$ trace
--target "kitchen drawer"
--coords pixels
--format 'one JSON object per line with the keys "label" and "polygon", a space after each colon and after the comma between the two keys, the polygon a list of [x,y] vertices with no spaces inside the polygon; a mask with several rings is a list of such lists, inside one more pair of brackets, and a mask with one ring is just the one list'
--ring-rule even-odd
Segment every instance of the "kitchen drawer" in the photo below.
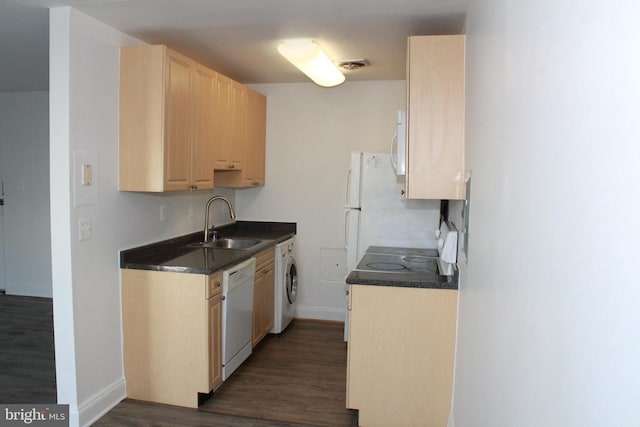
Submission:
{"label": "kitchen drawer", "polygon": [[270,248],[265,250],[261,252],[256,255],[256,272],[269,265],[273,266],[275,261],[275,247]]}
{"label": "kitchen drawer", "polygon": [[206,291],[205,299],[208,299],[216,295],[221,293],[222,287],[221,289],[222,281],[222,275],[221,271],[219,271],[214,273],[209,276]]}

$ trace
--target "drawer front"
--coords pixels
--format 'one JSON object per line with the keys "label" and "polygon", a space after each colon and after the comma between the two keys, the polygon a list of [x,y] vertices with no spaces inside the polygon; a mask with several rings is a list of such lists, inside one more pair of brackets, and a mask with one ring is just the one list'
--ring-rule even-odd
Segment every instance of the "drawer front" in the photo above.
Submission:
{"label": "drawer front", "polygon": [[222,274],[220,270],[208,276],[208,281],[206,289],[206,293],[205,298],[208,299],[216,295],[221,293],[222,289]]}
{"label": "drawer front", "polygon": [[275,261],[275,247],[272,247],[261,252],[256,255],[256,271],[259,271],[260,269],[270,265],[273,266]]}

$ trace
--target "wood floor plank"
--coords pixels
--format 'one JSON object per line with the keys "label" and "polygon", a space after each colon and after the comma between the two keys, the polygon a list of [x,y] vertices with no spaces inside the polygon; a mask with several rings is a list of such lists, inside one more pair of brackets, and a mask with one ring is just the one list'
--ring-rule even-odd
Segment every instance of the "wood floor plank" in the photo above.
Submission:
{"label": "wood floor plank", "polygon": [[0,295],[0,402],[5,404],[18,403],[53,403],[57,402],[56,393],[55,368],[53,330],[53,308],[52,299],[5,295]]}

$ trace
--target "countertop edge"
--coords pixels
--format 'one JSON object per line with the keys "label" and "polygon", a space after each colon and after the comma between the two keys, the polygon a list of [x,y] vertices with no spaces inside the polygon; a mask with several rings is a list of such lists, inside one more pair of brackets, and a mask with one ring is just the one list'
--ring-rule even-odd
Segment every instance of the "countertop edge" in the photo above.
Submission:
{"label": "countertop edge", "polygon": [[450,290],[458,290],[457,279],[455,276],[451,276],[451,281],[443,281],[424,279],[426,280],[406,280],[383,277],[377,278],[373,277],[365,278],[354,278],[349,275],[346,280],[346,283],[350,285],[377,286],[409,288],[437,289]]}

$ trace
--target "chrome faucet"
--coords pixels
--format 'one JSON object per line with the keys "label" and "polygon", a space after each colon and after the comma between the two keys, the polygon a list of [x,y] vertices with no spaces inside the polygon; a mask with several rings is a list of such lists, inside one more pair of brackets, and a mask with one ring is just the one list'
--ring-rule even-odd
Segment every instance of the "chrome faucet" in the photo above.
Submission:
{"label": "chrome faucet", "polygon": [[[230,201],[226,197],[220,196],[214,196],[210,198],[206,204],[205,211],[204,236],[203,242],[209,242],[209,225],[210,207],[214,201],[219,200],[223,200],[227,205],[229,209],[230,218],[235,221],[236,215],[234,211]],[[214,231],[214,240],[216,239],[216,235]],[[211,224],[211,228],[215,228],[213,224]]]}

